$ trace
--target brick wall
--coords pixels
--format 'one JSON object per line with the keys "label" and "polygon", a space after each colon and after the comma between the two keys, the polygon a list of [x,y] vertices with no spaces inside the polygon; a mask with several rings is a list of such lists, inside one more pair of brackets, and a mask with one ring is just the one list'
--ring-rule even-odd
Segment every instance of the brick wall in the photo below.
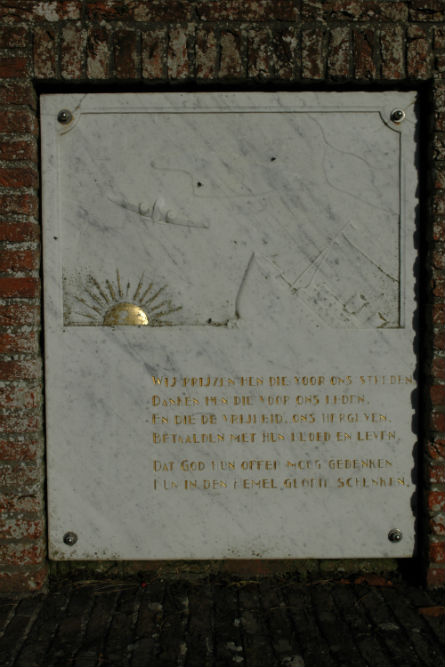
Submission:
{"label": "brick wall", "polygon": [[42,91],[147,90],[162,86],[185,89],[211,83],[213,88],[238,86],[262,89],[267,85],[295,90],[317,86],[369,88],[402,86],[422,89],[425,120],[423,128],[425,171],[421,228],[423,265],[422,307],[421,435],[419,450],[423,480],[419,518],[421,564],[426,582],[431,586],[445,585],[445,516],[444,512],[445,422],[444,248],[445,232],[444,188],[445,184],[445,67],[444,0],[325,0],[35,0],[0,0],[0,483],[0,590],[37,590],[47,581],[45,524],[43,402],[42,390],[39,180],[38,94]]}

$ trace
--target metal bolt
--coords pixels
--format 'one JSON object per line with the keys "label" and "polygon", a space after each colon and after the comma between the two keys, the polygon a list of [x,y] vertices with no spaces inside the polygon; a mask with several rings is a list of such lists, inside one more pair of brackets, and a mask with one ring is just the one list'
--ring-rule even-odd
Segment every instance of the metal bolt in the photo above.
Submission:
{"label": "metal bolt", "polygon": [[67,124],[71,122],[73,118],[72,114],[69,110],[65,109],[63,109],[58,113],[57,118],[58,122],[62,124]]}
{"label": "metal bolt", "polygon": [[74,546],[78,539],[77,535],[73,532],[68,532],[63,536],[63,541],[66,545],[70,546]]}
{"label": "metal bolt", "polygon": [[405,112],[401,109],[394,109],[391,113],[390,117],[392,122],[397,123],[397,124],[402,122],[405,118]]}
{"label": "metal bolt", "polygon": [[388,534],[388,540],[394,543],[401,541],[402,537],[402,532],[398,529],[391,529]]}

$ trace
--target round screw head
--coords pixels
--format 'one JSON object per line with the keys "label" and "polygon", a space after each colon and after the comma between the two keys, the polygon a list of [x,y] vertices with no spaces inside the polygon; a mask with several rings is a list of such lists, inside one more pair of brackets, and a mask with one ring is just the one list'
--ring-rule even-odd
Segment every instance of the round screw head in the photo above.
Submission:
{"label": "round screw head", "polygon": [[401,541],[402,537],[402,532],[398,529],[391,529],[388,534],[388,540],[394,543]]}
{"label": "round screw head", "polygon": [[58,122],[62,124],[67,124],[71,122],[73,118],[72,114],[69,110],[65,109],[62,110],[58,112],[57,118]]}
{"label": "round screw head", "polygon": [[401,123],[405,118],[405,112],[401,109],[394,109],[391,113],[390,117],[392,122],[397,123]]}
{"label": "round screw head", "polygon": [[68,532],[63,536],[63,541],[66,545],[70,546],[74,546],[78,539],[77,535],[73,532]]}

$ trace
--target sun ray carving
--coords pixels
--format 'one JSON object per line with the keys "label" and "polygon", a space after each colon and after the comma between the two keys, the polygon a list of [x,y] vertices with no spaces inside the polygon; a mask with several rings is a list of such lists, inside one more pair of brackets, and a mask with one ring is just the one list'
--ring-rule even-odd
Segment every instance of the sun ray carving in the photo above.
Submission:
{"label": "sun ray carving", "polygon": [[134,291],[129,281],[123,287],[120,274],[117,269],[115,280],[106,279],[102,284],[92,275],[88,275],[84,287],[84,295],[74,297],[80,307],[75,314],[85,319],[83,324],[91,326],[168,326],[172,324],[167,318],[170,314],[180,310],[181,306],[175,307],[170,299],[166,299],[164,292],[167,286],[156,287],[152,281],[145,283],[144,274],[142,274]]}

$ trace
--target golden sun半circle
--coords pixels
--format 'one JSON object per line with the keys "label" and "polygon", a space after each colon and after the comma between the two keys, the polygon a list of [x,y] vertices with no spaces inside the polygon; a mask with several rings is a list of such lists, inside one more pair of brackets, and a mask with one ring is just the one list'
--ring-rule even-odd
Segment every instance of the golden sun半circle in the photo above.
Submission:
{"label": "golden sun\u534acircle", "polygon": [[114,305],[106,312],[103,321],[103,326],[147,326],[149,323],[149,319],[145,311],[139,306],[135,304],[122,302]]}

